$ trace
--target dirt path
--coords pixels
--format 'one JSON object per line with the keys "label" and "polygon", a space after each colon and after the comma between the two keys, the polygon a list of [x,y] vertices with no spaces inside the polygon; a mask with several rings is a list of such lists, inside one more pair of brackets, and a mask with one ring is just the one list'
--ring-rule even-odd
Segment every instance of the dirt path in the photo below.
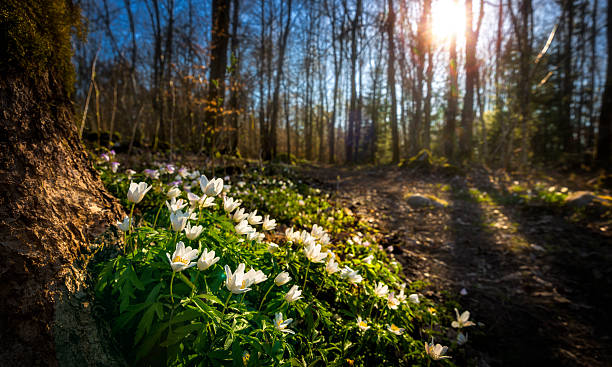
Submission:
{"label": "dirt path", "polygon": [[[479,177],[457,178],[419,174],[404,170],[384,168],[351,171],[340,168],[307,168],[303,173],[335,191],[340,202],[363,217],[372,219],[386,234],[384,246],[393,245],[409,279],[422,279],[430,282],[426,296],[440,299],[455,298],[466,309],[470,310],[475,321],[482,322],[484,326],[469,331],[471,360],[480,365],[502,366],[612,366],[612,270],[612,237],[609,230],[591,229],[568,220],[561,211],[545,207],[501,204],[490,200],[482,202],[471,199],[468,189],[495,190],[494,184]],[[429,194],[448,201],[447,208],[411,208],[404,198],[407,193]],[[459,294],[464,287],[468,295]]]}

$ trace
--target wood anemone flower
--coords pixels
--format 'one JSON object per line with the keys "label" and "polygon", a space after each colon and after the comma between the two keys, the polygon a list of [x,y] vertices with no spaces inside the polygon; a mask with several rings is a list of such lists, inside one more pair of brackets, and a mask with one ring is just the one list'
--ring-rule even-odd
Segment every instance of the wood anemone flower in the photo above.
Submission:
{"label": "wood anemone flower", "polygon": [[198,250],[190,247],[186,247],[182,241],[179,241],[176,246],[176,248],[172,256],[168,253],[166,253],[171,267],[174,272],[179,272],[194,266],[198,263],[192,261],[198,257]]}

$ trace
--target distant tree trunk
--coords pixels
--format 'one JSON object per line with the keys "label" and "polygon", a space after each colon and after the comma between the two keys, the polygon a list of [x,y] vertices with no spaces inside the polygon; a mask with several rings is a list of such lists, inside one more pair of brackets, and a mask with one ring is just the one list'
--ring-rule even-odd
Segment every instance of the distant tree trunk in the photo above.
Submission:
{"label": "distant tree trunk", "polygon": [[468,160],[472,158],[473,144],[474,99],[474,90],[478,73],[478,62],[476,58],[476,47],[479,35],[480,28],[484,14],[484,3],[481,2],[478,21],[475,29],[473,29],[473,17],[472,0],[466,0],[465,4],[466,12],[466,25],[465,32],[466,44],[465,53],[466,57],[465,64],[465,93],[461,121],[461,129],[459,149],[459,153],[462,160]]}
{"label": "distant tree trunk", "polygon": [[114,365],[119,364],[102,349],[104,340],[91,325],[97,325],[91,312],[82,307],[83,302],[89,302],[87,285],[81,263],[86,254],[91,254],[90,240],[119,218],[122,211],[116,202],[106,191],[79,140],[70,97],[74,86],[74,72],[71,62],[71,29],[80,27],[80,12],[72,2],[63,0],[8,0],[0,2],[0,39],[4,40],[0,53],[0,173],[0,283],[0,321],[2,328],[0,355],[1,364],[9,366],[60,365],[70,362],[74,365]]}
{"label": "distant tree trunk", "polygon": [[611,159],[612,129],[612,7],[611,1],[608,0],[607,9],[607,28],[606,26],[608,56],[607,60],[606,79],[602,100],[602,108],[598,128],[597,154],[596,159],[599,166],[610,169]]}
{"label": "distant tree trunk", "polygon": [[424,11],[427,15],[426,20],[426,46],[427,58],[426,81],[427,92],[424,101],[424,106],[423,110],[424,116],[422,146],[426,149],[431,149],[430,145],[431,145],[431,103],[432,97],[433,67],[434,62],[432,44],[430,39],[432,36],[431,5],[431,0],[426,0],[424,4]]}
{"label": "distant tree trunk", "polygon": [[393,5],[393,0],[387,0],[389,11],[386,27],[388,38],[388,65],[387,69],[388,75],[388,86],[391,98],[391,104],[390,119],[392,139],[392,163],[399,163],[399,139],[397,117],[397,102],[395,86],[395,51],[394,38],[395,16]]}
{"label": "distant tree trunk", "polygon": [[353,162],[356,149],[355,144],[355,131],[359,112],[358,111],[358,101],[356,81],[357,75],[357,43],[358,45],[357,33],[360,26],[362,6],[361,8],[362,0],[357,0],[354,18],[351,21],[351,50],[350,61],[351,65],[350,78],[350,95],[347,138],[345,142],[345,146],[346,162]]}
{"label": "distant tree trunk", "polygon": [[449,88],[447,96],[446,123],[443,133],[443,138],[444,154],[449,160],[453,160],[454,156],[456,119],[458,100],[458,81],[457,60],[456,39],[456,35],[452,34],[450,39],[449,54]]}
{"label": "distant tree trunk", "polygon": [[[326,0],[325,4],[328,10],[331,14],[332,41],[334,72],[334,84],[332,94],[332,113],[328,127],[328,142],[329,150],[328,163],[335,163],[335,128],[337,112],[339,83],[342,71],[342,60],[344,47],[343,36],[342,36],[344,29],[344,16],[340,28],[339,35],[336,30],[336,8],[335,4],[331,4],[331,7]],[[339,42],[339,48],[337,45]]]}
{"label": "distant tree trunk", "polygon": [[566,34],[564,47],[563,64],[562,97],[560,101],[561,112],[560,127],[559,131],[561,136],[563,146],[561,151],[568,153],[575,152],[576,150],[573,142],[572,115],[573,89],[572,66],[573,41],[574,17],[574,6],[573,1],[568,1],[566,6],[565,17]]}
{"label": "distant tree trunk", "polygon": [[209,87],[207,99],[208,106],[205,114],[204,121],[211,126],[211,153],[217,148],[218,128],[223,125],[223,111],[225,92],[225,77],[227,65],[227,55],[229,36],[229,22],[230,0],[213,0],[212,5],[212,21],[211,34]]}
{"label": "distant tree trunk", "polygon": [[[277,132],[280,90],[284,64],[286,46],[291,24],[292,14],[292,0],[288,0],[287,5],[287,17],[282,31],[279,37],[279,52],[276,67],[276,73],[274,81],[274,88],[271,109],[271,114],[267,134],[268,134],[267,145],[263,146],[263,157],[268,160],[274,158],[277,152]],[[281,25],[282,23],[282,4],[281,6]]]}
{"label": "distant tree trunk", "polygon": [[595,102],[595,76],[597,72],[597,55],[596,51],[598,30],[597,29],[598,0],[594,0],[593,2],[591,26],[591,53],[590,62],[591,70],[589,88],[590,88],[589,109],[589,125],[587,131],[586,143],[589,150],[594,151],[595,144],[594,140],[594,127],[596,123]]}
{"label": "distant tree trunk", "polygon": [[239,79],[240,71],[240,58],[238,55],[238,49],[239,41],[238,37],[240,0],[232,0],[231,42],[231,46],[230,50],[231,54],[231,65],[232,65],[230,77],[230,98],[229,102],[230,114],[229,153],[234,153],[237,151],[239,144],[239,123],[240,109],[239,105],[240,95],[242,90]]}

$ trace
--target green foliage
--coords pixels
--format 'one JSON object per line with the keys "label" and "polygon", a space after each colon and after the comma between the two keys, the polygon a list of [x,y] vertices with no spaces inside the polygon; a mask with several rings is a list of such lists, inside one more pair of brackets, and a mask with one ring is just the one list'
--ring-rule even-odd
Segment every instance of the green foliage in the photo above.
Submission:
{"label": "green foliage", "polygon": [[71,38],[74,31],[81,32],[81,24],[80,9],[68,0],[39,1],[35,0],[5,0],[0,3],[0,41],[3,50],[0,59],[0,71],[4,73],[22,72],[33,78],[50,70],[53,78],[59,79],[60,83],[68,92],[72,92],[74,85],[74,72],[71,60],[72,55]]}
{"label": "green foliage", "polygon": [[[113,331],[130,363],[140,365],[203,366],[212,365],[282,366],[339,365],[424,365],[427,359],[421,338],[441,337],[443,330],[433,302],[422,297],[418,303],[407,300],[390,309],[387,298],[375,296],[373,289],[381,281],[397,296],[417,292],[422,285],[418,282],[403,286],[401,266],[376,244],[377,234],[369,225],[360,221],[347,209],[334,207],[328,195],[301,182],[289,180],[284,175],[268,177],[253,173],[236,178],[226,195],[242,200],[242,207],[248,210],[258,209],[276,219],[278,228],[297,227],[296,231],[319,224],[333,240],[322,247],[343,267],[348,266],[363,276],[363,281],[350,283],[338,273],[328,274],[325,263],[311,263],[304,254],[304,243],[269,231],[265,240],[249,240],[237,234],[231,217],[225,212],[221,198],[214,199],[217,206],[195,210],[192,225],[200,224],[205,228],[196,240],[188,240],[184,232],[176,233],[169,229],[168,211],[163,204],[169,186],[163,183],[174,178],[171,174],[162,174],[161,180],[147,179],[154,187],[136,207],[138,225],[126,236],[127,250],[117,257],[98,264],[97,298],[112,322]],[[203,272],[194,267],[173,274],[166,254],[172,257],[178,240],[196,249],[214,250],[220,261]],[[242,295],[233,295],[226,289],[224,264],[233,271],[240,263],[263,272],[269,278]],[[103,181],[127,206],[126,195],[130,180],[123,174],[115,174],[104,164],[100,165]],[[294,320],[288,326],[295,334],[282,333],[274,324],[277,312]],[[301,288],[303,298],[289,304],[284,297],[294,284]],[[289,272],[291,282],[276,286],[273,279],[282,271]],[[387,329],[392,324],[405,329],[403,335],[396,335]],[[366,321],[369,329],[361,330],[357,323],[358,316]],[[192,186],[185,180],[192,192],[201,195],[199,184]],[[132,180],[146,179],[140,174],[134,174]]]}

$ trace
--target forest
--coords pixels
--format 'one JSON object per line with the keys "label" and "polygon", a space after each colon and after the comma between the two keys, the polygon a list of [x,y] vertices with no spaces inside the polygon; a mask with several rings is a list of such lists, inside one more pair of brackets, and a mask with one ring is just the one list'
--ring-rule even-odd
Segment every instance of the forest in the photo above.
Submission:
{"label": "forest", "polygon": [[612,360],[612,267],[612,6],[605,0],[4,0],[0,2],[0,332],[0,361],[13,366],[432,366],[608,366]]}

